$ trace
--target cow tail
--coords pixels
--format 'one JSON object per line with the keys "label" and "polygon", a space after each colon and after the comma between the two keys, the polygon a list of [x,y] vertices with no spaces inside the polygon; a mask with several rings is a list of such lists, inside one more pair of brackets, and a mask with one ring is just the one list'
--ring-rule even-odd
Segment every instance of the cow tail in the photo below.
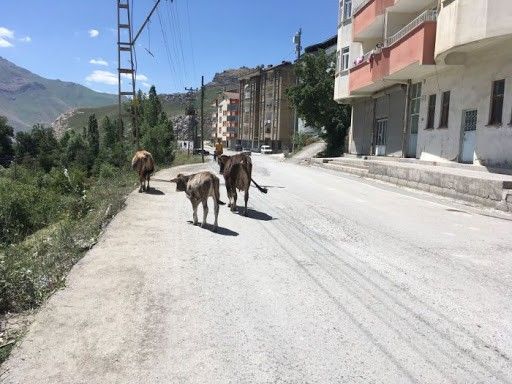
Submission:
{"label": "cow tail", "polygon": [[214,180],[214,188],[215,198],[217,201],[219,205],[226,205],[226,203],[222,202],[220,199],[220,185],[219,180],[220,179],[216,178]]}
{"label": "cow tail", "polygon": [[268,189],[260,186],[251,178],[251,180],[258,189],[261,192],[266,194],[268,191]]}

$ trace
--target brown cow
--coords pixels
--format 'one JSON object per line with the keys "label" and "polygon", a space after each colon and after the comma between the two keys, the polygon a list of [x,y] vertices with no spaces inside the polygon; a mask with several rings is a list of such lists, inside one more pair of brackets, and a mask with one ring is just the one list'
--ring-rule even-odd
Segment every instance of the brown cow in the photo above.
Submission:
{"label": "brown cow", "polygon": [[187,175],[179,174],[175,178],[170,181],[177,184],[176,191],[184,192],[191,202],[193,209],[193,222],[196,226],[198,222],[197,209],[200,202],[203,206],[203,221],[201,227],[205,227],[208,210],[207,200],[211,196],[214,201],[214,212],[215,216],[214,229],[215,233],[218,228],[218,221],[219,205],[225,205],[221,200],[220,202],[219,181],[218,177],[211,173],[206,171],[186,176]]}
{"label": "brown cow", "polygon": [[247,206],[249,195],[249,190],[251,182],[263,193],[267,193],[267,189],[259,186],[252,178],[252,162],[250,156],[242,153],[231,156],[223,155],[218,157],[218,162],[220,166],[220,172],[223,174],[229,200],[229,206],[234,213],[236,207],[237,193],[237,189],[244,192],[245,210],[244,215],[247,216],[248,212]]}
{"label": "brown cow", "polygon": [[138,150],[135,154],[132,160],[132,167],[139,174],[140,184],[139,192],[148,191],[150,187],[149,184],[151,175],[154,171],[155,165],[152,155],[148,152],[144,150]]}

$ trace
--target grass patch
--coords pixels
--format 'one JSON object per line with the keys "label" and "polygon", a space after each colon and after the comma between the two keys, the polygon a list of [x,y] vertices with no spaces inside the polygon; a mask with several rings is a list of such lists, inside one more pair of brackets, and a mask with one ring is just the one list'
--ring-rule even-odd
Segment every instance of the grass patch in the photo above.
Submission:
{"label": "grass patch", "polygon": [[[45,227],[26,237],[20,242],[3,246],[0,250],[0,320],[14,313],[22,313],[38,307],[54,292],[65,285],[66,275],[73,266],[96,242],[102,231],[114,216],[123,207],[127,194],[133,190],[136,185],[136,174],[130,170],[123,170],[108,179],[100,178],[88,189],[85,195],[87,210],[82,216],[65,215],[58,221]],[[9,335],[9,329],[4,329],[6,322],[1,320],[0,325],[0,334],[8,338],[0,337],[0,346],[19,334]],[[0,348],[0,364],[7,358],[14,344],[10,344]]]}
{"label": "grass patch", "polygon": [[[176,151],[174,161],[172,162],[172,166],[177,166],[191,164],[197,164],[202,162],[202,156],[200,155],[191,155],[193,154],[188,155],[187,152],[183,151]],[[207,162],[209,158],[209,157],[205,156],[205,162]]]}

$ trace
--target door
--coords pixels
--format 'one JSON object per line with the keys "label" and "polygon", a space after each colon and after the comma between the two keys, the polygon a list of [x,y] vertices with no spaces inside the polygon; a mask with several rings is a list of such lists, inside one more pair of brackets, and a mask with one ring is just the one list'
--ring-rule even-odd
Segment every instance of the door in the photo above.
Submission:
{"label": "door", "polygon": [[375,155],[378,156],[385,156],[386,154],[387,131],[388,119],[380,119],[376,121]]}
{"label": "door", "polygon": [[463,123],[461,159],[461,162],[466,163],[474,163],[474,155],[476,139],[477,115],[477,110],[469,110],[463,112],[463,117],[462,121]]}
{"label": "door", "polygon": [[410,118],[409,125],[410,129],[408,143],[407,153],[407,157],[415,158],[417,150],[418,130],[420,109],[421,95],[421,83],[417,83],[412,85],[411,89],[410,112]]}

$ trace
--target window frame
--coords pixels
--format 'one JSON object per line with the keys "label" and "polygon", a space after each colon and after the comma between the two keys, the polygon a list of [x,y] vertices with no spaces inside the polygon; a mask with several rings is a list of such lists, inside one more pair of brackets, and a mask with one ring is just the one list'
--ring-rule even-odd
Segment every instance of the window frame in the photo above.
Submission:
{"label": "window frame", "polygon": [[[490,101],[489,116],[488,125],[493,126],[501,126],[503,123],[503,112],[505,92],[505,79],[499,79],[501,80],[496,80],[492,82]],[[502,94],[497,94],[496,92],[498,83],[502,83]],[[498,101],[501,105],[500,106],[500,111],[499,116],[495,116],[497,104]]]}
{"label": "window frame", "polygon": [[451,91],[447,90],[449,91],[445,91],[442,93],[441,104],[441,112],[440,117],[439,128],[448,128],[449,118],[450,103],[451,95]]}
{"label": "window frame", "polygon": [[434,129],[435,125],[435,116],[437,101],[437,94],[430,94],[429,97],[427,107],[427,120],[426,129]]}
{"label": "window frame", "polygon": [[[349,69],[350,65],[350,47],[348,46],[344,47],[343,47],[340,53],[340,72],[346,71]],[[346,61],[345,59],[346,57]],[[346,63],[346,67],[345,65]]]}

